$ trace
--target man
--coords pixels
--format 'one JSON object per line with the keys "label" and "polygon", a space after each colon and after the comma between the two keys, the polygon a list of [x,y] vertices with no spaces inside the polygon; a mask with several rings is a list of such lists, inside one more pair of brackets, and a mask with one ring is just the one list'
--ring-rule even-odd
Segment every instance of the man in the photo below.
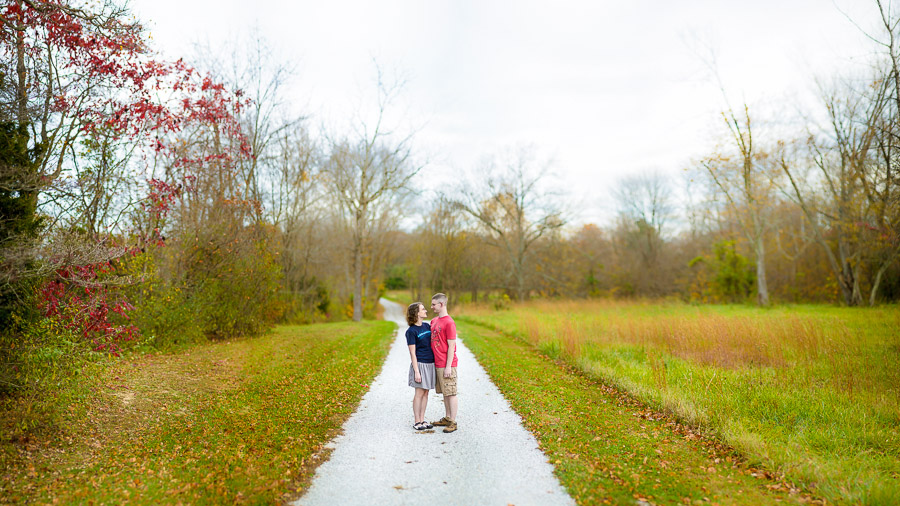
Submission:
{"label": "man", "polygon": [[443,433],[451,433],[457,430],[456,418],[458,405],[457,398],[457,381],[456,330],[455,323],[448,313],[447,306],[447,296],[441,292],[432,296],[431,309],[436,315],[431,321],[431,346],[434,354],[436,378],[435,391],[442,394],[446,414],[441,420],[433,422],[433,426],[445,426]]}

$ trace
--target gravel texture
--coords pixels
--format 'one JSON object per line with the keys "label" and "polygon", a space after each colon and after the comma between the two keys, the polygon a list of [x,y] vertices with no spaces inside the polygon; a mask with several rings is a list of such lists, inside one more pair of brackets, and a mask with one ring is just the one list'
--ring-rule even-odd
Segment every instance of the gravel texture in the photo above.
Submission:
{"label": "gravel texture", "polygon": [[[552,473],[553,469],[529,432],[464,344],[464,334],[458,341],[459,400],[458,431],[445,435],[437,426],[433,432],[416,432],[413,428],[412,399],[414,390],[407,385],[409,355],[404,336],[407,326],[404,320],[405,307],[382,298],[386,319],[398,323],[397,336],[380,373],[364,396],[358,409],[343,425],[343,434],[330,443],[335,448],[329,459],[319,467],[306,494],[293,504],[304,505],[470,504],[501,505],[574,505],[573,501]],[[431,392],[425,418],[431,422],[445,415],[441,396]]]}

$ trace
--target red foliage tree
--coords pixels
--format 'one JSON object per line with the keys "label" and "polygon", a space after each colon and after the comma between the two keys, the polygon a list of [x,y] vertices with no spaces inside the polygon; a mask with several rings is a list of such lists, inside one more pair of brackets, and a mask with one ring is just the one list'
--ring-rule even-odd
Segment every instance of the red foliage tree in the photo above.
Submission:
{"label": "red foliage tree", "polygon": [[[173,62],[161,61],[150,51],[142,25],[129,19],[127,9],[113,2],[79,3],[63,0],[0,0],[0,122],[17,125],[19,132],[27,132],[37,160],[28,167],[20,167],[12,179],[20,196],[29,199],[32,214],[36,211],[41,192],[52,193],[56,182],[76,156],[74,147],[82,139],[101,131],[107,136],[144,147],[145,159],[161,156],[176,173],[169,172],[165,178],[149,178],[148,195],[141,207],[154,225],[138,234],[139,243],[162,243],[158,223],[193,178],[192,174],[210,164],[225,165],[235,156],[250,156],[236,117],[247,102],[239,91],[233,92],[180,60]],[[135,329],[127,323],[128,302],[121,299],[113,302],[115,289],[104,282],[113,258],[130,250],[122,246],[102,248],[106,258],[73,254],[70,250],[52,256],[43,269],[52,273],[40,291],[40,304],[45,316],[64,319],[66,325],[94,342],[96,349],[115,350],[115,342],[133,337]],[[217,142],[186,150],[177,142],[179,131],[199,125],[215,130]],[[108,247],[112,238],[91,238]]]}

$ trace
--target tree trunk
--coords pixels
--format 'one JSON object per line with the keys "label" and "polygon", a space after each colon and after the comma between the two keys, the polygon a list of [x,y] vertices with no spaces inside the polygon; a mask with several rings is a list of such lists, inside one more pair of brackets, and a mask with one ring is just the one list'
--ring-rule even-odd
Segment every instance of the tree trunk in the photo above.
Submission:
{"label": "tree trunk", "polygon": [[520,268],[517,272],[517,287],[516,285],[517,301],[521,302],[525,301],[526,297],[526,289],[525,284],[524,273]]}
{"label": "tree trunk", "polygon": [[853,270],[853,276],[854,280],[852,293],[853,297],[854,306],[861,306],[863,302],[860,285],[860,275],[861,261]]}
{"label": "tree trunk", "polygon": [[513,262],[513,273],[515,277],[515,288],[516,299],[520,302],[525,301],[525,277],[523,261],[519,258]]}
{"label": "tree trunk", "polygon": [[877,272],[870,292],[869,301],[869,306],[874,306],[876,302],[876,298],[877,294],[883,274],[891,264],[893,264],[894,259],[890,259],[892,260],[887,261],[882,264]]}
{"label": "tree trunk", "polygon": [[362,277],[362,260],[361,241],[356,237],[353,252],[353,274],[354,280],[353,303],[353,321],[362,321],[362,300],[363,296]]}
{"label": "tree trunk", "polygon": [[838,252],[841,259],[841,269],[837,274],[839,277],[838,281],[841,288],[845,304],[852,307],[860,305],[861,301],[861,297],[858,286],[858,281],[855,275],[857,271],[853,268],[846,252],[847,248],[840,234],[837,239],[838,241]]}
{"label": "tree trunk", "polygon": [[[848,286],[846,281],[845,274],[843,270],[839,268],[833,268],[834,275],[836,276],[839,288],[840,288],[843,301],[845,305],[851,306],[853,305],[852,298],[852,290]],[[824,247],[828,248],[827,243]]]}
{"label": "tree trunk", "polygon": [[769,305],[769,297],[767,285],[765,262],[765,246],[761,236],[755,240],[756,265],[757,283],[757,299],[758,305],[763,306]]}

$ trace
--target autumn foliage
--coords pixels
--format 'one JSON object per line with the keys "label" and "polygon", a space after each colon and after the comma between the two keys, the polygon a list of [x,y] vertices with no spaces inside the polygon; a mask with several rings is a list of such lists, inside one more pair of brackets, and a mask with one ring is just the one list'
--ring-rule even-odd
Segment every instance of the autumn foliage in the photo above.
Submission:
{"label": "autumn foliage", "polygon": [[[0,111],[4,218],[0,238],[0,265],[4,278],[1,291],[4,357],[11,367],[2,371],[3,391],[22,395],[44,388],[44,374],[63,376],[77,373],[61,361],[50,370],[38,365],[40,356],[72,356],[71,342],[78,348],[117,355],[125,344],[147,339],[140,326],[139,296],[153,276],[175,276],[153,266],[155,252],[167,248],[168,229],[186,194],[196,193],[198,184],[211,171],[221,175],[234,172],[239,160],[253,157],[238,117],[250,101],[237,90],[184,62],[160,60],[149,45],[146,30],[115,2],[87,3],[52,0],[13,0],[0,3]],[[199,131],[213,132],[208,138],[196,139]],[[164,282],[168,290],[184,282]],[[193,291],[202,293],[206,286],[193,286]],[[184,314],[182,324],[197,316]]]}
{"label": "autumn foliage", "polygon": [[[72,268],[63,268],[57,271],[54,279],[46,282],[40,291],[39,306],[44,317],[59,320],[64,327],[90,342],[94,351],[117,353],[121,342],[133,340],[137,331],[136,327],[128,322],[128,311],[135,308],[120,296],[116,301],[113,289],[102,282],[102,277],[113,269],[109,262],[99,265],[89,265]],[[120,321],[115,321],[117,316]]]}

